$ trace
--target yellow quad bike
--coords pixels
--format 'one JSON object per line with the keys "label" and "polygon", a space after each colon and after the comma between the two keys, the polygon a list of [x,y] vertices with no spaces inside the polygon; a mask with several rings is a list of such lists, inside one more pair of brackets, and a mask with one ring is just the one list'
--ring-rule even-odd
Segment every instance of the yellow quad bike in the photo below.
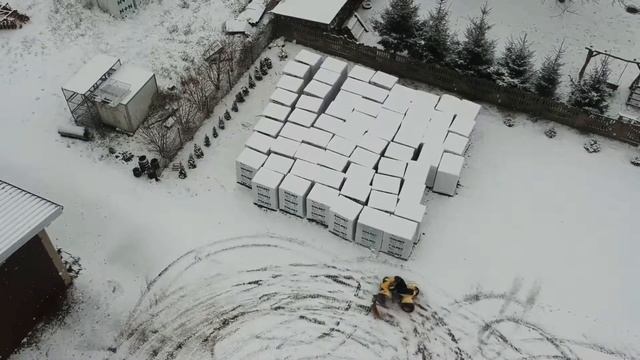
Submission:
{"label": "yellow quad bike", "polygon": [[406,284],[402,278],[398,276],[384,277],[379,288],[379,292],[374,297],[372,308],[373,315],[379,318],[379,314],[377,310],[377,305],[387,307],[388,301],[394,301],[399,303],[402,310],[408,313],[414,312],[415,306],[415,302],[420,290],[415,284]]}

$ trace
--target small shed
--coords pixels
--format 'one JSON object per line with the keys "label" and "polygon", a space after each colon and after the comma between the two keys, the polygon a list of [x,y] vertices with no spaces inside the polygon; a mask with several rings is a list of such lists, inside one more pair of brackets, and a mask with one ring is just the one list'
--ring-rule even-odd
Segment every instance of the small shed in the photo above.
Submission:
{"label": "small shed", "polygon": [[62,213],[63,207],[32,193],[0,180],[0,320],[0,358],[5,359],[19,346],[22,341],[43,317],[56,311],[65,295],[66,289],[70,284],[71,280],[63,263],[52,243],[45,229],[51,223]]}
{"label": "small shed", "polygon": [[158,90],[155,75],[150,71],[128,64],[122,65],[120,59],[105,55],[98,55],[85,64],[62,88],[63,93],[76,122],[83,122],[84,116],[91,115],[97,112],[102,122],[126,132],[131,133],[135,132],[148,114],[149,108]]}

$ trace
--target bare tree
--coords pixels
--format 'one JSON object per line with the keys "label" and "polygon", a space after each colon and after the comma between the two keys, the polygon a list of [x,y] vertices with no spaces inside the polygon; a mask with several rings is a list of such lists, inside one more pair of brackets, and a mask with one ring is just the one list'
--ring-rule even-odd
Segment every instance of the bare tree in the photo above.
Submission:
{"label": "bare tree", "polygon": [[173,116],[178,127],[178,135],[180,146],[191,139],[200,125],[201,115],[195,105],[190,100],[183,99],[178,102],[176,111]]}
{"label": "bare tree", "polygon": [[164,126],[161,124],[156,124],[141,128],[140,132],[143,143],[148,150],[156,154],[166,160],[171,160],[176,155],[180,148],[180,144],[173,130]]}
{"label": "bare tree", "polygon": [[211,92],[209,84],[206,80],[206,76],[202,72],[200,67],[192,67],[180,78],[181,89],[185,99],[192,103],[197,109],[207,115],[209,114],[211,109],[209,96]]}

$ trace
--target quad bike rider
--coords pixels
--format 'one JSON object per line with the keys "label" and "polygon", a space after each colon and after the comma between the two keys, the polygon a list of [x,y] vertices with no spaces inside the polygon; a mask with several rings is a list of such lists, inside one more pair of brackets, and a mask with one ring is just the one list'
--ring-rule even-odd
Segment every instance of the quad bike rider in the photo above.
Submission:
{"label": "quad bike rider", "polygon": [[405,281],[400,276],[394,276],[390,277],[385,277],[380,285],[379,292],[374,296],[373,303],[373,307],[374,315],[378,316],[377,314],[377,309],[376,305],[380,305],[386,307],[387,302],[391,300],[399,303],[402,310],[408,313],[414,312],[415,306],[415,299],[419,293],[419,288],[414,284],[407,285]]}

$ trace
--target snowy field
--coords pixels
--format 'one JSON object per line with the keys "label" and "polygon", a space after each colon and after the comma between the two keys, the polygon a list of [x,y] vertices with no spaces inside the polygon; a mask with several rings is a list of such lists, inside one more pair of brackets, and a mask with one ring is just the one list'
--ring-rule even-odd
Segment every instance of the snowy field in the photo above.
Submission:
{"label": "snowy field", "polygon": [[[566,52],[564,59],[563,76],[560,91],[566,94],[569,88],[569,75],[576,79],[586,57],[585,46],[592,46],[596,49],[608,52],[627,59],[636,59],[640,57],[640,29],[638,25],[640,15],[628,14],[618,0],[579,0],[567,1],[564,5],[555,0],[487,0],[492,11],[489,20],[494,25],[488,35],[497,41],[497,55],[501,55],[504,45],[510,36],[516,38],[526,33],[536,53],[536,63],[540,64],[546,55],[551,54],[564,41]],[[612,99],[609,115],[616,117],[618,112],[640,113],[634,108],[626,109],[625,103],[629,93],[629,86],[640,71],[634,64],[630,64],[625,71],[625,63],[612,59],[611,66],[612,71],[610,82],[621,85]],[[482,1],[472,0],[448,0],[451,16],[451,28],[462,39],[470,18],[479,15]],[[372,0],[373,8],[368,10],[360,9],[357,11],[368,24],[387,7],[389,0]],[[420,14],[426,16],[435,6],[436,0],[414,0],[420,7]],[[377,43],[378,38],[374,31],[363,35],[360,41],[373,45]],[[640,6],[639,0],[627,0],[623,2]],[[592,60],[592,65],[599,61],[601,57]]]}
{"label": "snowy field", "polygon": [[[424,231],[427,236],[406,263],[336,238],[318,226],[282,213],[266,212],[252,205],[250,191],[236,184],[234,162],[275,85],[282,63],[274,60],[274,69],[241,107],[185,180],[179,180],[176,173],[166,172],[159,184],[131,177],[131,166],[108,156],[104,148],[58,137],[54,130],[70,117],[58,87],[95,51],[122,48],[122,59],[140,65],[173,63],[150,49],[173,45],[189,50],[189,44],[168,42],[150,32],[148,44],[139,33],[124,34],[129,25],[139,30],[158,20],[151,15],[136,26],[131,19],[112,28],[96,27],[106,37],[121,37],[123,43],[95,41],[89,37],[57,40],[50,23],[38,23],[36,13],[53,15],[49,2],[32,1],[26,11],[35,21],[20,31],[0,33],[1,69],[4,86],[0,88],[3,129],[0,133],[0,178],[64,204],[64,214],[48,229],[56,245],[80,257],[84,270],[70,291],[71,305],[65,315],[48,325],[14,359],[296,359],[315,358],[350,359],[405,359],[409,358],[476,359],[554,358],[559,359],[640,359],[640,302],[637,231],[634,225],[640,208],[639,171],[628,163],[638,149],[601,138],[602,152],[588,155],[581,147],[587,136],[558,125],[558,137],[550,141],[542,133],[551,124],[515,115],[516,126],[510,129],[501,124],[506,114],[487,106],[480,114],[457,197],[451,198],[429,193]],[[379,322],[366,312],[381,276],[397,274],[421,286],[420,308],[410,316],[394,308]],[[216,1],[201,2],[201,7],[222,20],[232,10]],[[221,105],[196,136],[199,143],[225,109]],[[151,3],[157,17],[176,2]],[[287,44],[290,55],[300,48]],[[161,76],[160,83],[170,83],[169,77]],[[105,18],[94,10],[95,21]],[[184,151],[179,156],[184,162],[189,154]]]}

